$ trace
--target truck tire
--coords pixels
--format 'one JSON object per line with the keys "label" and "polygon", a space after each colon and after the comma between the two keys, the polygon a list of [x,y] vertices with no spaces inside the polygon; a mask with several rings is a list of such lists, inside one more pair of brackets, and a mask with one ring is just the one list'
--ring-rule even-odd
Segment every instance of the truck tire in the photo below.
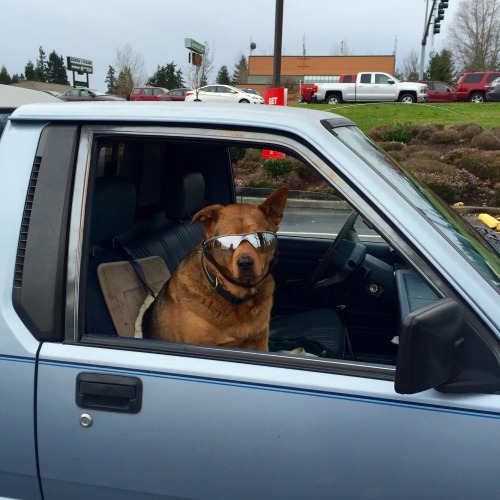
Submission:
{"label": "truck tire", "polygon": [[404,93],[402,94],[401,94],[398,100],[402,103],[409,104],[416,103],[416,97],[412,94],[408,93]]}
{"label": "truck tire", "polygon": [[250,101],[246,99],[242,99],[238,102],[241,103],[250,103]]}
{"label": "truck tire", "polygon": [[327,104],[333,105],[340,104],[342,103],[342,99],[340,96],[336,95],[331,95],[327,96],[324,102]]}
{"label": "truck tire", "polygon": [[477,103],[481,103],[485,102],[485,95],[483,92],[478,91],[478,92],[472,92],[469,98],[469,102]]}

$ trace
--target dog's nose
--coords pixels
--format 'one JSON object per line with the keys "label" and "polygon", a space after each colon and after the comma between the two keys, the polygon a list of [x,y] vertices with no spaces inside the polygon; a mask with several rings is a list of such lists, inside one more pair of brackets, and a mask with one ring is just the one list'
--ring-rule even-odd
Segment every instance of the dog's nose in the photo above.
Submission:
{"label": "dog's nose", "polygon": [[254,259],[249,255],[242,255],[237,259],[237,264],[240,270],[248,270],[252,268],[254,264]]}

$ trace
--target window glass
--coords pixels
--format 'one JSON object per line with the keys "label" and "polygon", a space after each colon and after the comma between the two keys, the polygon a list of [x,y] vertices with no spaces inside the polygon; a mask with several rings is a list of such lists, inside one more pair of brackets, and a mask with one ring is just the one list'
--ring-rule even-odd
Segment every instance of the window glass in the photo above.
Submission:
{"label": "window glass", "polygon": [[377,73],[375,76],[375,83],[380,84],[388,84],[389,77],[387,76],[389,75],[381,74]]}
{"label": "window glass", "polygon": [[140,88],[135,88],[133,91],[133,95],[137,95],[140,94],[141,90]]}
{"label": "window glass", "polygon": [[466,75],[465,80],[464,78],[464,83],[480,83],[484,75],[483,73],[472,73],[474,74],[470,74]]}
{"label": "window glass", "polygon": [[500,76],[500,73],[492,73],[494,74],[490,74],[487,78],[487,83],[489,83],[491,82]]}
{"label": "window glass", "polygon": [[371,83],[371,74],[369,73],[365,74],[362,74],[360,79],[360,83],[366,83],[364,84]]}

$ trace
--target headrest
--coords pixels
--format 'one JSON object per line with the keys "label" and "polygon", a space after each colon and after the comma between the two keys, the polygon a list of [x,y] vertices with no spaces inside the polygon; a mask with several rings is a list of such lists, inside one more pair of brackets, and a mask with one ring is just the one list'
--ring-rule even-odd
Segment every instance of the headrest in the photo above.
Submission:
{"label": "headrest", "polygon": [[91,215],[90,228],[90,244],[97,244],[132,230],[134,217],[136,208],[136,193],[134,185],[132,181],[124,177],[100,177],[96,181]]}
{"label": "headrest", "polygon": [[167,217],[172,220],[181,220],[192,215],[205,206],[205,183],[203,175],[198,172],[192,172],[181,176],[169,183],[168,189],[169,193],[166,198],[166,203],[165,212]]}

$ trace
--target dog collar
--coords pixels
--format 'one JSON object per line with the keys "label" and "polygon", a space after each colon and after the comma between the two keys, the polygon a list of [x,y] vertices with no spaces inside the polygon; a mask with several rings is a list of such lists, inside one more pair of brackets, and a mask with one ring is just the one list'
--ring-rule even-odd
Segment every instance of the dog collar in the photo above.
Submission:
{"label": "dog collar", "polygon": [[[206,277],[208,281],[214,290],[221,296],[230,302],[237,305],[245,302],[255,297],[257,293],[241,298],[236,296],[227,290],[219,281],[217,277],[209,271],[205,265],[204,258],[204,253],[202,253],[201,260],[201,266]],[[247,284],[241,284],[237,286],[243,286],[247,287]],[[234,281],[236,285],[238,283],[234,280],[230,279],[230,281]],[[225,274],[222,273],[225,278],[227,278]],[[214,263],[219,270],[220,271],[219,267]]]}

